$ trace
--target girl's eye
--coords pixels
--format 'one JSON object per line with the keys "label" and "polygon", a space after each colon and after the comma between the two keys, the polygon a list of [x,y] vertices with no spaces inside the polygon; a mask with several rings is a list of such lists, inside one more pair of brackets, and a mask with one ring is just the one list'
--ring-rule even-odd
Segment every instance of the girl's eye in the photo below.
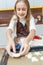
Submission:
{"label": "girl's eye", "polygon": [[19,11],[20,11],[20,8],[16,9]]}
{"label": "girl's eye", "polygon": [[23,8],[22,10],[25,11],[27,9]]}
{"label": "girl's eye", "polygon": [[18,8],[18,9],[16,10],[21,11],[19,10],[26,11],[26,8],[21,8],[23,9]]}

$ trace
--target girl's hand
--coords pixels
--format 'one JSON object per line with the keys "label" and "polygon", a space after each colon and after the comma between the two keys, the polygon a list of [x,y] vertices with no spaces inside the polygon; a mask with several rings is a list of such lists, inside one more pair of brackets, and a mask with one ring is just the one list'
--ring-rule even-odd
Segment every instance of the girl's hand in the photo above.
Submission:
{"label": "girl's hand", "polygon": [[15,44],[12,38],[10,38],[8,42],[9,42],[6,48],[7,51],[10,56],[12,56],[11,48],[12,48],[14,53],[16,52],[15,49]]}
{"label": "girl's hand", "polygon": [[25,55],[29,52],[30,48],[29,43],[25,37],[22,41],[22,43],[20,51],[21,55]]}

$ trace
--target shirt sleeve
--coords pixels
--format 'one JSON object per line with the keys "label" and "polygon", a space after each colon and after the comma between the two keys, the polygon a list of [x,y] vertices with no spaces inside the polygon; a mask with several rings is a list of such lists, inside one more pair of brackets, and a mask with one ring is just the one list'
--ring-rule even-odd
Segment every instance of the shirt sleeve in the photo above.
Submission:
{"label": "shirt sleeve", "polygon": [[14,15],[13,18],[12,18],[8,27],[7,30],[10,29],[13,31],[14,31],[14,27],[16,26],[17,21],[13,20],[15,17]]}
{"label": "shirt sleeve", "polygon": [[36,29],[34,18],[35,17],[31,16],[30,23],[30,32],[33,28],[35,31]]}

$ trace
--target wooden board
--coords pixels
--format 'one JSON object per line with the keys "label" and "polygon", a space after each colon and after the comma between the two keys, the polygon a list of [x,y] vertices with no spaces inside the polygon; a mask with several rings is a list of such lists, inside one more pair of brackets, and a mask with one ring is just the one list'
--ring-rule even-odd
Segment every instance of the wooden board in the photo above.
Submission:
{"label": "wooden board", "polygon": [[[18,58],[13,58],[9,57],[7,64],[8,65],[37,65],[35,64],[39,65],[37,64],[42,65],[43,65],[43,51],[39,51],[37,52],[29,52],[28,55]],[[3,54],[3,50],[1,50],[0,55],[0,60]],[[35,59],[36,57],[37,61]],[[29,57],[29,55],[30,55],[30,56]]]}

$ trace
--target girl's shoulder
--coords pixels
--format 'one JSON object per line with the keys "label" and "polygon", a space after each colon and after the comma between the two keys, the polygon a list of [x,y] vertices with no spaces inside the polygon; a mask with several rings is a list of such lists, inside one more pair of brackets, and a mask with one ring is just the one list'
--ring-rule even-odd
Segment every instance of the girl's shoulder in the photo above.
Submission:
{"label": "girl's shoulder", "polygon": [[31,14],[30,19],[34,19],[34,18]]}
{"label": "girl's shoulder", "polygon": [[33,21],[34,23],[34,18],[31,14],[30,18],[30,22],[32,22]]}
{"label": "girl's shoulder", "polygon": [[15,15],[13,15],[11,19],[12,20],[16,21],[17,20],[17,16]]}

